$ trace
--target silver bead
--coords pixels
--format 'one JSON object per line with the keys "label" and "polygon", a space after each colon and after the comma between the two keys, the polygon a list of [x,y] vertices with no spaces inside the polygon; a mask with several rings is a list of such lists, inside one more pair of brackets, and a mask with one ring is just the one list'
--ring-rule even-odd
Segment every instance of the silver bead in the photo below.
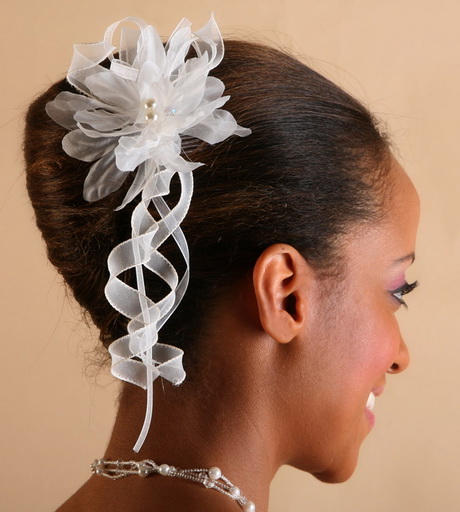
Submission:
{"label": "silver bead", "polygon": [[170,471],[170,467],[166,464],[162,464],[159,469],[159,473],[163,476],[168,476]]}
{"label": "silver bead", "polygon": [[237,486],[233,486],[229,488],[229,492],[231,495],[231,496],[236,498],[240,496],[241,492],[239,488]]}
{"label": "silver bead", "polygon": [[215,484],[213,480],[206,477],[203,482],[203,485],[208,489],[212,488],[216,485]]}
{"label": "silver bead", "polygon": [[213,467],[209,469],[208,472],[209,477],[213,480],[218,480],[222,475],[221,469],[217,467]]}
{"label": "silver bead", "polygon": [[92,465],[93,468],[96,474],[98,475],[102,474],[104,469],[105,469],[105,460],[103,459],[96,459]]}
{"label": "silver bead", "polygon": [[255,512],[256,510],[255,504],[253,503],[254,502],[248,501],[243,505],[243,511],[246,512]]}

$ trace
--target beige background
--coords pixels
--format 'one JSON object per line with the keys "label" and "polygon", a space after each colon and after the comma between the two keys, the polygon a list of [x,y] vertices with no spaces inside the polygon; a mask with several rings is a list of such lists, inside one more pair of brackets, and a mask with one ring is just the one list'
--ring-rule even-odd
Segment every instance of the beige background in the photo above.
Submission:
{"label": "beige background", "polygon": [[387,122],[399,151],[399,157],[421,193],[423,209],[417,259],[409,277],[420,279],[422,286],[410,299],[410,310],[398,313],[412,356],[411,368],[404,374],[390,379],[387,389],[376,405],[377,426],[363,446],[360,464],[352,480],[337,487],[318,483],[310,476],[284,467],[273,482],[270,512],[389,512],[452,512],[460,510],[460,422],[459,389],[460,361],[459,316],[460,196],[460,3],[456,0],[240,0],[212,1],[80,0],[74,3],[61,0],[2,0],[0,23],[1,52],[0,109],[1,170],[0,174],[1,284],[2,351],[0,358],[0,457],[0,511],[51,511],[88,477],[88,463],[103,453],[114,413],[113,400],[117,387],[104,373],[97,378],[85,374],[85,354],[90,351],[95,339],[81,320],[78,309],[68,303],[65,290],[47,260],[25,195],[20,146],[23,110],[36,93],[65,73],[71,54],[71,43],[101,40],[106,25],[129,14],[144,17],[167,36],[183,15],[191,18],[196,28],[202,26],[212,9],[225,34],[269,40],[305,56],[312,65],[367,102]]}

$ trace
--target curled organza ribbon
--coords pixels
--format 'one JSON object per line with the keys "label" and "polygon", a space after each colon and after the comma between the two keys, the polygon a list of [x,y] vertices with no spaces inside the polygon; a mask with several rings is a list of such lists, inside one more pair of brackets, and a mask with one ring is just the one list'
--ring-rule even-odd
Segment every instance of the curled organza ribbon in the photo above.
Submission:
{"label": "curled organza ribbon", "polygon": [[[177,347],[158,343],[158,332],[173,313],[184,296],[189,280],[189,253],[187,243],[180,225],[188,211],[193,191],[193,170],[203,164],[186,160],[181,156],[183,136],[193,137],[214,145],[232,135],[247,136],[252,132],[239,126],[232,115],[221,108],[230,97],[223,96],[224,84],[218,79],[207,74],[222,61],[224,49],[222,37],[213,17],[204,27],[193,33],[188,20],[183,19],[164,46],[155,28],[136,18],[126,18],[108,26],[103,42],[76,45],[67,79],[80,93],[62,92],[47,106],[47,113],[56,122],[69,130],[62,143],[65,153],[77,159],[92,163],[84,185],[83,195],[87,201],[96,201],[119,189],[131,171],[136,174],[118,210],[141,194],[131,218],[131,238],[114,248],[108,258],[109,279],[105,289],[106,298],[114,308],[129,319],[127,334],[113,342],[110,347],[113,376],[148,390],[145,420],[134,450],[139,451],[148,433],[153,411],[153,382],[159,375],[177,386],[186,378],[182,363],[183,352]],[[145,268],[166,282],[171,291],[157,303],[147,296],[144,279]],[[185,270],[180,278],[175,268],[160,252],[161,245],[172,235],[185,261]],[[181,185],[181,195],[176,205],[171,209],[163,198],[169,194],[171,180],[177,172]],[[135,270],[136,286],[131,288],[118,277],[131,268]],[[112,43],[118,27],[120,31],[119,47]],[[159,215],[157,221],[149,211],[153,204]],[[107,59],[111,60],[109,69],[100,64]],[[187,58],[191,47],[195,50],[195,56]]]}

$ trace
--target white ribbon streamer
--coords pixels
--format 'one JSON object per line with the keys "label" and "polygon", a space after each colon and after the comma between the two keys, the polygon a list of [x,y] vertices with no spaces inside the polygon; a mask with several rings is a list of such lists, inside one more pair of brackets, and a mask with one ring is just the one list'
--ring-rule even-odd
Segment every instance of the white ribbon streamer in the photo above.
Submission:
{"label": "white ribbon streamer", "polygon": [[[176,347],[158,343],[158,332],[180,303],[188,286],[189,276],[189,253],[187,243],[180,226],[189,208],[193,190],[193,177],[191,172],[203,164],[186,160],[181,155],[181,136],[195,137],[211,144],[219,143],[232,135],[245,136],[251,134],[250,129],[239,127],[231,113],[220,109],[230,97],[223,95],[224,86],[221,81],[207,74],[222,61],[224,50],[222,36],[212,16],[208,23],[198,31],[192,34],[189,20],[183,19],[164,47],[155,28],[136,18],[126,18],[108,26],[103,42],[76,45],[67,79],[80,93],[63,92],[47,105],[48,116],[70,131],[63,139],[63,150],[73,158],[92,163],[84,185],[83,195],[89,201],[96,201],[119,189],[130,172],[135,172],[135,177],[118,209],[122,208],[141,193],[141,198],[131,216],[131,238],[115,247],[108,257],[109,279],[105,289],[106,298],[115,309],[129,319],[126,335],[114,341],[109,347],[113,376],[147,389],[147,406],[145,420],[134,450],[139,451],[148,433],[153,411],[153,382],[159,375],[178,386],[186,376],[182,364],[183,351]],[[186,268],[180,279],[174,266],[160,253],[160,247],[172,235],[184,259]],[[157,303],[150,299],[145,288],[144,268],[153,273],[169,286],[170,292]],[[181,193],[177,203],[171,210],[163,197],[169,194],[171,178],[177,173],[180,179]],[[136,286],[131,288],[118,277],[131,268],[135,270]],[[118,27],[127,23],[134,24],[136,29],[122,26],[119,48],[112,43]],[[153,205],[161,217],[156,221],[149,210]],[[110,70],[100,64],[106,59],[110,59]],[[192,46],[197,56],[186,59]]]}

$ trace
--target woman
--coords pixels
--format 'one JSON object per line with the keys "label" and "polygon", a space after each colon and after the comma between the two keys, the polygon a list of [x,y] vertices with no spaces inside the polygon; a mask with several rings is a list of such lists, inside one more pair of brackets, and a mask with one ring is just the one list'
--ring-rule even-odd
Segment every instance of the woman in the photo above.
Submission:
{"label": "woman", "polygon": [[[125,32],[117,58],[113,56],[112,36],[119,25],[110,26],[101,45],[77,46],[68,80],[56,83],[30,107],[27,118],[25,148],[29,193],[52,261],[101,332],[101,340],[111,353],[114,374],[124,380],[116,422],[105,456],[92,465],[93,477],[59,509],[63,511],[96,510],[252,510],[267,511],[269,484],[281,464],[290,464],[330,483],[348,480],[355,467],[360,446],[374,424],[373,401],[384,390],[385,376],[405,370],[409,357],[394,315],[416,283],[407,284],[404,274],[413,260],[419,210],[417,193],[367,109],[345,92],[292,57],[264,46],[227,40],[223,57],[222,41],[214,20],[193,35],[185,22],[178,27],[164,51],[155,30],[139,20],[128,19],[138,25],[135,52],[122,44],[133,39],[133,32]],[[182,348],[187,379],[183,381]],[[153,418],[150,423],[153,392],[155,399]],[[230,99],[222,98],[222,82]],[[190,207],[193,174],[196,183]]]}

